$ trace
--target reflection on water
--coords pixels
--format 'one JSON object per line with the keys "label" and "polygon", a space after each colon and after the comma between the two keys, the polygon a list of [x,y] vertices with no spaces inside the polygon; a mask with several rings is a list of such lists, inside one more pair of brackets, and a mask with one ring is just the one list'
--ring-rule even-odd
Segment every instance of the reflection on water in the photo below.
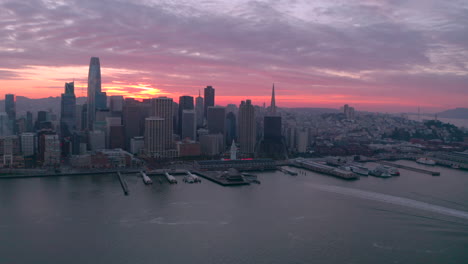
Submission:
{"label": "reflection on water", "polygon": [[278,172],[259,173],[258,177],[262,184],[232,188],[222,187],[208,181],[197,184],[161,184],[155,177],[153,185],[145,186],[138,176],[126,176],[131,195],[124,196],[116,175],[32,179],[0,180],[0,256],[3,263],[267,263],[318,263],[378,263],[460,263],[467,258],[468,219],[467,200],[468,172],[436,167],[442,174],[438,177],[402,170],[402,176],[388,179],[367,177],[351,182],[309,172],[305,175],[291,176]]}

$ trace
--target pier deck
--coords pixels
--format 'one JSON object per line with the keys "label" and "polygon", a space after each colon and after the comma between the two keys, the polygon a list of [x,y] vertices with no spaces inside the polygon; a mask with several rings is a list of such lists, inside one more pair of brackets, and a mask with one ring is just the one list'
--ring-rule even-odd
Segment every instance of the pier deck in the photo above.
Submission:
{"label": "pier deck", "polygon": [[248,185],[251,183],[244,181],[235,182],[233,181],[229,181],[225,179],[217,177],[215,172],[209,171],[211,172],[206,172],[194,171],[193,173],[203,178],[218,184],[222,186],[235,186]]}
{"label": "pier deck", "polygon": [[117,174],[123,190],[125,195],[128,195],[129,192],[127,183],[125,179],[123,177],[119,171],[118,170]]}
{"label": "pier deck", "polygon": [[428,174],[434,176],[440,176],[440,172],[428,170],[416,168],[408,166],[385,161],[377,161],[375,162],[384,165],[400,168],[408,170],[425,174]]}

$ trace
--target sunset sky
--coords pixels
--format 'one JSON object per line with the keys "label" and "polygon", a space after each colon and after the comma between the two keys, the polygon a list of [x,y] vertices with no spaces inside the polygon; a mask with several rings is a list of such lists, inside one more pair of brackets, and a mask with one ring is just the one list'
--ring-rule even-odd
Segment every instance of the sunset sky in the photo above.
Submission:
{"label": "sunset sky", "polygon": [[123,95],[127,97],[148,98],[164,95],[176,98],[184,94],[196,96],[207,84],[216,88],[216,104],[238,103],[248,97],[256,104],[269,103],[272,82],[276,87],[278,107],[328,107],[337,108],[346,102],[360,110],[393,112],[416,111],[418,106],[427,111],[438,111],[456,107],[468,107],[468,1],[450,0],[270,0],[257,1],[237,0],[222,1],[196,0],[87,0],[65,1],[45,0],[41,1],[23,0],[8,1],[0,0],[0,96],[9,93],[32,98],[58,96],[63,92],[64,82],[75,80],[76,96],[86,96],[88,62],[93,55],[100,58],[104,91],[111,95]]}

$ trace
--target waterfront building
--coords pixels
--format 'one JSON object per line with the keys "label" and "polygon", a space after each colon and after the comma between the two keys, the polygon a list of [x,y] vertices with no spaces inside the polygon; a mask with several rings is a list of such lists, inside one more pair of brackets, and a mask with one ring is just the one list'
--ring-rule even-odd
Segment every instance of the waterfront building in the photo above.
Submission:
{"label": "waterfront building", "polygon": [[31,156],[35,154],[36,138],[36,137],[35,133],[31,133],[30,132],[26,133],[22,133],[20,136],[20,144],[21,152],[23,156]]}
{"label": "waterfront building", "polygon": [[164,118],[156,117],[149,117],[145,119],[145,134],[144,138],[145,142],[145,151],[148,156],[158,158],[162,158],[165,156],[166,144],[167,139],[168,141],[167,132],[168,132],[167,123]]}
{"label": "waterfront building", "polygon": [[215,89],[211,86],[206,86],[208,87],[204,88],[204,117],[207,118],[208,108],[208,107],[213,106],[215,106]]}
{"label": "waterfront building", "polygon": [[253,104],[252,106],[251,100],[247,100],[241,102],[239,109],[238,127],[238,140],[240,147],[240,152],[244,154],[253,154],[255,150],[256,138],[256,133],[255,110]]}
{"label": "waterfront building", "polygon": [[140,154],[144,149],[145,144],[143,135],[138,137],[135,137],[131,139],[130,144],[130,153],[135,154]]}
{"label": "waterfront building", "polygon": [[296,148],[297,152],[301,153],[305,153],[307,151],[308,143],[308,138],[309,134],[307,130],[303,129],[301,129],[296,131]]}
{"label": "waterfront building", "polygon": [[43,165],[46,166],[56,166],[60,164],[60,155],[61,157],[60,143],[59,138],[57,134],[50,134],[48,135],[44,135],[44,156]]}
{"label": "waterfront building", "polygon": [[96,130],[92,131],[89,131],[88,135],[89,143],[90,150],[94,151],[97,150],[105,149],[106,145],[106,141],[105,132],[101,130]]}
{"label": "waterfront building", "polygon": [[184,140],[176,143],[177,152],[179,157],[196,157],[201,155],[201,147],[200,143],[192,140]]}

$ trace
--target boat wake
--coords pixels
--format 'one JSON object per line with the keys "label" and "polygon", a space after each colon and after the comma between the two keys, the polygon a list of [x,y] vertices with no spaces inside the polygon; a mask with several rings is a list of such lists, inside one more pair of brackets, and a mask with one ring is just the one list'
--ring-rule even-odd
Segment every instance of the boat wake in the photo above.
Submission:
{"label": "boat wake", "polygon": [[401,197],[384,194],[368,191],[361,190],[352,188],[343,187],[328,185],[324,185],[312,184],[311,186],[314,188],[325,191],[356,197],[364,199],[383,202],[427,211],[468,220],[468,212],[431,204],[410,199]]}

